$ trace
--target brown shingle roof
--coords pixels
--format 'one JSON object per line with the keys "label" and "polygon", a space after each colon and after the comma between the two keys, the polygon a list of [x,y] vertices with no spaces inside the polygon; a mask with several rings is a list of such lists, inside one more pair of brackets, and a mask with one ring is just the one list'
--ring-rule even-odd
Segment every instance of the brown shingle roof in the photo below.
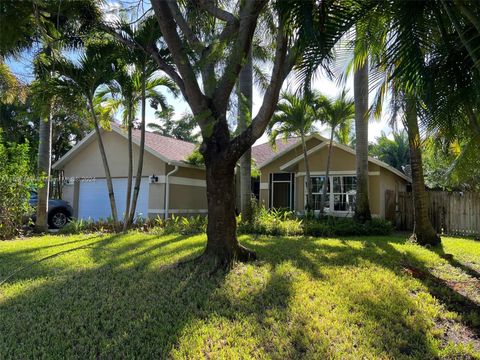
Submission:
{"label": "brown shingle roof", "polygon": [[255,161],[258,167],[262,166],[272,158],[276,155],[284,150],[293,146],[298,143],[299,139],[294,137],[293,138],[289,138],[285,141],[284,139],[276,139],[276,149],[274,150],[270,143],[266,143],[258,145],[252,147],[252,157]]}

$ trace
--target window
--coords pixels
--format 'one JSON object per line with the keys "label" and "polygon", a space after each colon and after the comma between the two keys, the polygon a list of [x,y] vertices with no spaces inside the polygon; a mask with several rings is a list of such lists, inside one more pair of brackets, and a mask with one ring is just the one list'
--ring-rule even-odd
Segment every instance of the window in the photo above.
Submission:
{"label": "window", "polygon": [[[324,206],[324,210],[343,211],[353,212],[355,210],[356,192],[356,176],[330,176],[327,185],[327,193]],[[316,176],[311,178],[312,180],[312,186],[313,204],[314,210],[320,210],[320,204],[325,176]],[[305,191],[306,197],[307,195],[307,191]]]}
{"label": "window", "polygon": [[[321,177],[311,177],[312,185],[313,205],[313,209],[315,210],[319,210],[320,208],[321,197],[323,190],[323,186],[325,178],[324,176],[319,176]],[[329,193],[330,195],[330,183],[328,180],[327,185],[327,193],[324,204],[325,209],[328,210],[329,208],[330,198]],[[306,194],[308,195],[307,191]]]}
{"label": "window", "polygon": [[356,197],[356,176],[336,176],[332,178],[333,184],[333,195],[334,211],[355,211],[355,206],[354,208]]}

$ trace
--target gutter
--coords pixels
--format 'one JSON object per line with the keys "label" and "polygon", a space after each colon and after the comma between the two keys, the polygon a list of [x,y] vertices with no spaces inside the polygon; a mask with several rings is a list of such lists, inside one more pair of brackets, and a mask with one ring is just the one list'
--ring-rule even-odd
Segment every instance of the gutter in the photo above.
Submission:
{"label": "gutter", "polygon": [[169,194],[170,190],[169,177],[174,174],[179,170],[179,166],[175,164],[175,168],[166,175],[166,179],[165,184],[166,182],[165,201],[165,219],[168,219],[169,215]]}

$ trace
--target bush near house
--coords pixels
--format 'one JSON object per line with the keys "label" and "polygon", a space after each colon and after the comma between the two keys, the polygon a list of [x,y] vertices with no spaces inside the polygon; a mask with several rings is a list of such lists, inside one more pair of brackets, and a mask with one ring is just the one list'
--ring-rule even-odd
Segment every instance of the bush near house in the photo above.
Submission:
{"label": "bush near house", "polygon": [[[266,209],[265,207],[254,207],[253,222],[243,222],[240,215],[237,220],[237,230],[239,234],[247,234],[277,236],[298,236],[302,235],[316,237],[333,236],[390,235],[394,228],[390,222],[380,219],[373,219],[365,224],[359,223],[351,218],[339,218],[331,217],[316,219],[299,218],[294,212],[287,210]],[[151,219],[137,219],[131,228],[161,235],[176,233],[186,235],[205,233],[208,220],[206,216],[195,216],[187,217],[173,216],[166,220],[159,217]],[[62,234],[74,234],[98,232],[111,233],[115,231],[113,219],[102,219],[96,222],[89,220],[74,220],[61,229]]]}
{"label": "bush near house", "polygon": [[0,239],[10,239],[19,233],[27,217],[35,211],[30,207],[28,202],[31,189],[35,184],[30,171],[30,156],[28,143],[20,144],[10,143],[4,144],[1,140],[1,132],[0,135],[0,231]]}

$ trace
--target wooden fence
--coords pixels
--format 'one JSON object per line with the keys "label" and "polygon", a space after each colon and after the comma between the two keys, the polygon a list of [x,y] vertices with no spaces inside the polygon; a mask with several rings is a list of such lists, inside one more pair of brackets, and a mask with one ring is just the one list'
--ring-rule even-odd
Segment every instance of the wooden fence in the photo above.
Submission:
{"label": "wooden fence", "polygon": [[[480,236],[480,193],[466,192],[452,192],[428,191],[429,209],[429,218],[437,232],[452,235],[475,236]],[[399,230],[413,230],[413,216],[414,214],[412,193],[400,192],[395,200],[395,193],[387,191],[385,194],[386,217],[394,222]],[[396,199],[397,206],[392,206],[392,201],[394,205]],[[391,211],[396,208],[395,215]]]}

